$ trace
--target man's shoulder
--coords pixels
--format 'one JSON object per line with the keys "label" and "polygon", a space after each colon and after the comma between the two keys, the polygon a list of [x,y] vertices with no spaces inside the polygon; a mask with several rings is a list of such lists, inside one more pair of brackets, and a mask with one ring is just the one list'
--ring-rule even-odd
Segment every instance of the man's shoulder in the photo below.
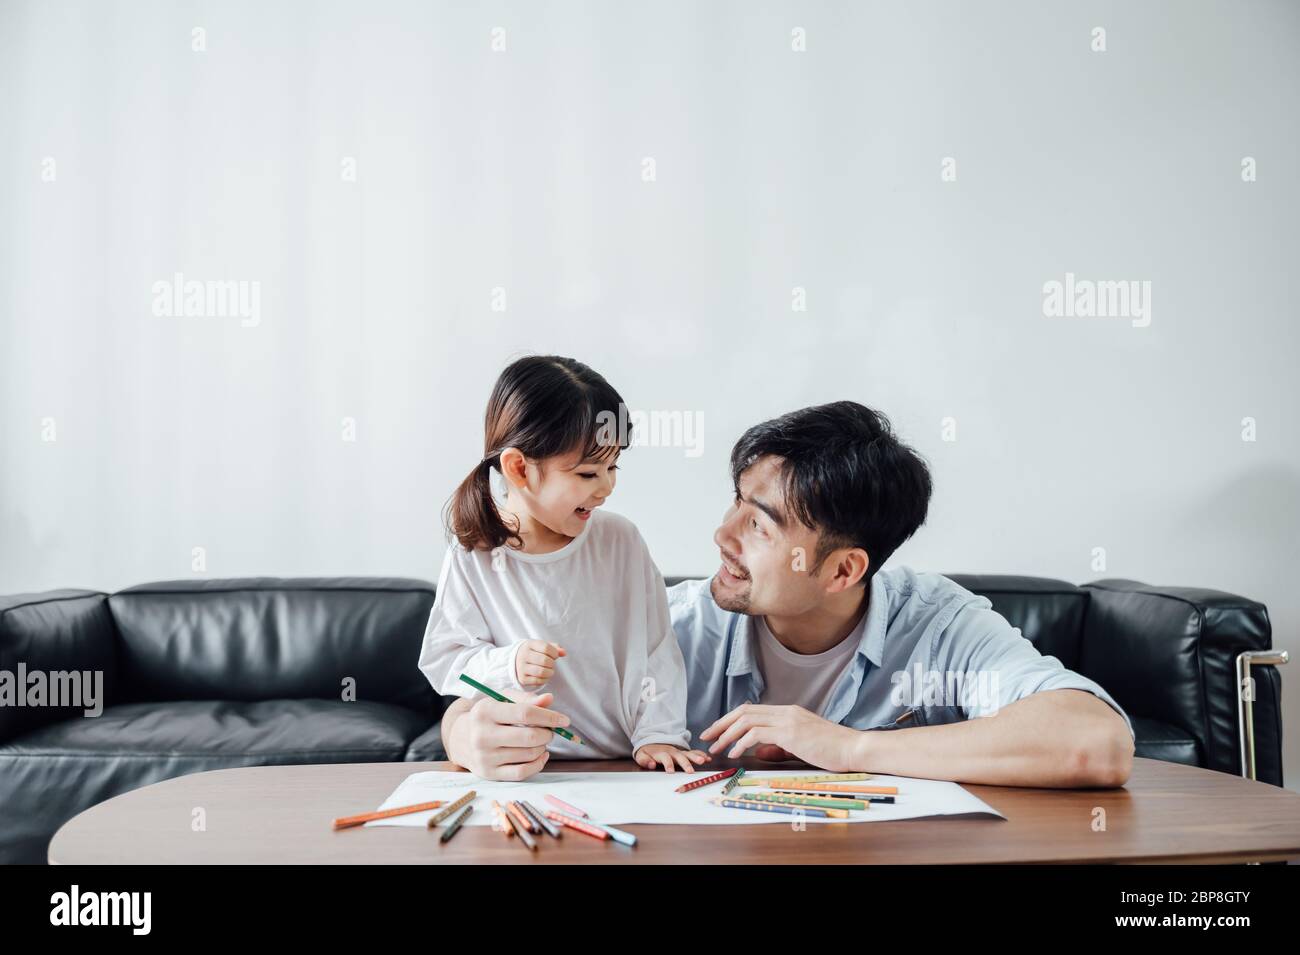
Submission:
{"label": "man's shoulder", "polygon": [[679,618],[701,619],[707,617],[719,620],[728,613],[718,607],[712,596],[709,578],[683,580],[667,588],[667,599],[674,622]]}
{"label": "man's shoulder", "polygon": [[989,605],[987,599],[975,594],[951,579],[940,574],[927,572],[918,572],[907,566],[901,566],[882,569],[876,576],[891,608],[896,611],[905,610],[909,615],[928,616],[950,612],[967,604]]}
{"label": "man's shoulder", "polygon": [[722,661],[731,619],[736,615],[719,607],[712,597],[709,578],[686,580],[667,588],[668,605],[671,623],[680,648],[685,656],[689,672],[694,672],[702,667],[706,669]]}

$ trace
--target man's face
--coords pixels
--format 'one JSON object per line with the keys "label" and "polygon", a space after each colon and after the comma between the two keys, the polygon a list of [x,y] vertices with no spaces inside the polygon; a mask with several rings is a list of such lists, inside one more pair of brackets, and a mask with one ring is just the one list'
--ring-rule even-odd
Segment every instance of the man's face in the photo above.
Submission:
{"label": "man's face", "polygon": [[795,616],[814,608],[824,597],[824,581],[811,573],[819,536],[790,513],[786,506],[780,468],[783,459],[773,456],[760,457],[741,475],[738,492],[713,537],[721,552],[722,565],[709,584],[714,600],[724,610],[754,615]]}

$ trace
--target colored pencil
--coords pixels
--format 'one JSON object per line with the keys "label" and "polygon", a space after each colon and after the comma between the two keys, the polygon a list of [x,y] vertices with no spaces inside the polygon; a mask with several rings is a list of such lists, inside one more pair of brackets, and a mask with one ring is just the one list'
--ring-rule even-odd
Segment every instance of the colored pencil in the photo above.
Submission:
{"label": "colored pencil", "polygon": [[562,835],[561,829],[547,819],[534,807],[526,801],[521,800],[518,804],[547,834],[553,838],[560,838]]}
{"label": "colored pencil", "polygon": [[637,844],[637,837],[633,834],[602,823],[590,823],[593,825],[604,830],[616,841],[623,845],[634,846]]}
{"label": "colored pencil", "polygon": [[866,773],[844,773],[836,774],[806,775],[782,777],[770,777],[762,779],[751,778],[741,783],[741,785],[748,786],[767,785],[771,786],[789,783],[833,782],[860,781],[872,778],[872,774]]}
{"label": "colored pencil", "polygon": [[503,808],[497,800],[492,800],[492,807],[493,815],[495,822],[495,827],[501,829],[507,838],[512,838],[515,834],[515,829],[510,823]]}
{"label": "colored pencil", "polygon": [[735,768],[731,768],[690,782],[679,787],[674,790],[677,793],[682,793],[702,787],[734,776],[739,771]]}
{"label": "colored pencil", "polygon": [[726,796],[739,784],[745,785],[742,780],[745,774],[745,770],[741,767],[726,783],[721,791],[721,795]]}
{"label": "colored pencil", "polygon": [[470,791],[440,811],[430,818],[427,824],[427,828],[433,829],[440,823],[476,797],[476,792],[472,790]]}
{"label": "colored pencil", "polygon": [[584,819],[589,818],[588,813],[554,796],[548,794],[544,796],[545,800],[558,808],[561,812],[572,816],[578,818]]}
{"label": "colored pencil", "polygon": [[811,806],[826,808],[839,808],[853,810],[863,810],[868,809],[870,804],[866,801],[834,797],[822,797],[777,793],[747,793],[740,795],[735,798],[783,804]]}
{"label": "colored pencil", "polygon": [[531,851],[537,851],[537,843],[529,832],[528,827],[520,823],[513,813],[504,813],[507,823],[512,827],[522,843]]}
{"label": "colored pencil", "polygon": [[512,815],[515,820],[531,833],[540,833],[541,829],[532,819],[527,816],[519,805],[514,801],[510,801],[505,804],[506,810]]}
{"label": "colored pencil", "polygon": [[345,817],[336,818],[333,822],[334,830],[359,826],[369,821],[438,808],[444,805],[443,801],[432,801]]}
{"label": "colored pencil", "polygon": [[459,831],[466,819],[474,810],[473,806],[469,805],[446,827],[440,838],[440,843],[446,843]]}
{"label": "colored pencil", "polygon": [[806,783],[792,785],[774,785],[769,788],[776,790],[798,789],[819,792],[831,792],[848,793],[858,795],[874,794],[885,795],[898,795],[898,787],[888,786],[869,786],[862,784]]}
{"label": "colored pencil", "polygon": [[[866,794],[858,795],[847,793],[834,793],[813,791],[791,788],[781,788],[773,791],[775,794],[800,796],[838,800],[870,802],[886,804],[896,804],[896,796]],[[748,792],[743,795],[753,795]]]}
{"label": "colored pencil", "polygon": [[756,802],[740,799],[715,798],[709,801],[722,807],[759,811],[829,818],[848,818],[848,810],[827,809]]}
{"label": "colored pencil", "polygon": [[555,811],[548,811],[547,815],[550,819],[567,827],[601,840],[609,840],[612,836],[605,830],[580,819]]}
{"label": "colored pencil", "polygon": [[[513,703],[514,701],[494,690],[476,681],[465,674],[461,674],[460,680],[499,702]],[[552,732],[581,745],[586,745],[581,737],[565,728],[557,727],[552,727]]]}

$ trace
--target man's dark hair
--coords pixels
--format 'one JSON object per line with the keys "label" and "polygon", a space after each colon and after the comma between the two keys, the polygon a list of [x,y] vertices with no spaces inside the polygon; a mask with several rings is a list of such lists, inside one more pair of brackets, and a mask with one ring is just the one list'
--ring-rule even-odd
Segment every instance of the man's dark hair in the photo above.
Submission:
{"label": "man's dark hair", "polygon": [[741,475],[759,458],[770,455],[781,457],[786,511],[821,535],[812,569],[814,574],[831,551],[843,547],[860,547],[868,553],[870,563],[864,582],[924,523],[933,486],[925,460],[898,439],[885,415],[850,400],[797,410],[749,428],[734,446],[731,457],[732,480],[738,492]]}

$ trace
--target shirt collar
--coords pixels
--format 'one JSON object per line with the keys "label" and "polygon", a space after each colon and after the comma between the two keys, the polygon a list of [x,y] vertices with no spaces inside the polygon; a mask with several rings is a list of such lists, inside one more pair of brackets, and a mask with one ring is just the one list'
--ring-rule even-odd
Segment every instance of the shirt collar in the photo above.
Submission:
{"label": "shirt collar", "polygon": [[[856,653],[864,657],[877,668],[881,665],[889,615],[888,596],[881,576],[878,572],[872,576],[870,583],[869,604]],[[732,612],[729,628],[732,638],[726,673],[730,677],[741,676],[754,673],[757,635],[754,628],[754,621],[751,616]]]}

